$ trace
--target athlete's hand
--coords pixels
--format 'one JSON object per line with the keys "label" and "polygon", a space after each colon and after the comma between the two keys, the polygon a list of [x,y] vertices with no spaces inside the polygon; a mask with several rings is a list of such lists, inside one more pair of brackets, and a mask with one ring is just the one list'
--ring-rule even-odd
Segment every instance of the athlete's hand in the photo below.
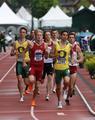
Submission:
{"label": "athlete's hand", "polygon": [[74,63],[74,59],[72,57],[71,62],[72,66]]}
{"label": "athlete's hand", "polygon": [[15,52],[11,52],[10,55],[11,56],[15,56],[17,54]]}
{"label": "athlete's hand", "polygon": [[41,79],[40,82],[42,85],[44,83],[44,79]]}
{"label": "athlete's hand", "polygon": [[26,67],[27,65],[24,61],[23,63],[23,67]]}
{"label": "athlete's hand", "polygon": [[49,56],[48,52],[46,50],[44,57],[45,55],[45,59],[47,59]]}

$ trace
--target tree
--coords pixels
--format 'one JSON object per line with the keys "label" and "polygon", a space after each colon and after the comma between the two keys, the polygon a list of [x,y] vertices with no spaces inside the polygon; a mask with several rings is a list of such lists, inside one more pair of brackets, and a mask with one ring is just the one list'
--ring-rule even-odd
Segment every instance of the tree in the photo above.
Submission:
{"label": "tree", "polygon": [[89,0],[80,0],[79,4],[78,5],[77,4],[78,8],[82,5],[85,7],[89,7],[89,6],[92,2]]}
{"label": "tree", "polygon": [[51,6],[55,6],[55,5],[59,4],[59,0],[31,0],[32,16],[33,15],[35,17],[39,18],[46,14],[48,10],[49,10]]}

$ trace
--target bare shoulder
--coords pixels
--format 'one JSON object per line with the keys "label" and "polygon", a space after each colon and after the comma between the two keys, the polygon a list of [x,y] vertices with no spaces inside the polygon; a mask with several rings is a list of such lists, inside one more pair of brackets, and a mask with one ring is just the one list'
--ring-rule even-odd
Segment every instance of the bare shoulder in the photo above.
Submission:
{"label": "bare shoulder", "polygon": [[33,47],[33,42],[29,40],[27,40],[28,44],[29,47]]}

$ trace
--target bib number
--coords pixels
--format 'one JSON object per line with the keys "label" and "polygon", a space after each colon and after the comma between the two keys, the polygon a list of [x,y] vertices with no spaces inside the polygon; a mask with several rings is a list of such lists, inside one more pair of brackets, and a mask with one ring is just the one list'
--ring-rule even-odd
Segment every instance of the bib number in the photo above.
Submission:
{"label": "bib number", "polygon": [[42,59],[42,55],[39,51],[38,53],[35,53],[35,59],[34,57],[35,61],[41,61]]}

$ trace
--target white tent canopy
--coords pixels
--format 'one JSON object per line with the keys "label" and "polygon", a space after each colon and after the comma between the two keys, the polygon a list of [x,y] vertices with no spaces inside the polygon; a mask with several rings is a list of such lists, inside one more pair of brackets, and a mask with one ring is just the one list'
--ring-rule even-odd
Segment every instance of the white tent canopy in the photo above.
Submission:
{"label": "white tent canopy", "polygon": [[[17,15],[18,16],[23,19],[27,21],[28,22],[30,27],[31,27],[32,20],[32,16],[23,6],[18,10]],[[38,28],[38,19],[34,17],[33,18],[34,24],[34,28]]]}
{"label": "white tent canopy", "polygon": [[55,6],[57,7],[51,7],[49,11],[41,18],[39,19],[41,24],[41,27],[43,27],[46,26],[44,27],[48,26],[61,27],[71,27],[72,23],[72,18],[66,15],[59,7],[60,6]]}
{"label": "white tent canopy", "polygon": [[84,7],[82,4],[78,10],[79,11],[85,8]]}
{"label": "white tent canopy", "polygon": [[0,25],[21,25],[28,26],[28,22],[20,18],[10,9],[6,3],[2,3],[4,4],[0,7]]}
{"label": "white tent canopy", "polygon": [[95,8],[92,3],[89,7],[90,10],[95,11]]}
{"label": "white tent canopy", "polygon": [[55,9],[53,8],[55,7],[51,7],[49,11],[42,17],[38,20],[42,21],[40,20],[50,19],[48,18],[52,16]]}

